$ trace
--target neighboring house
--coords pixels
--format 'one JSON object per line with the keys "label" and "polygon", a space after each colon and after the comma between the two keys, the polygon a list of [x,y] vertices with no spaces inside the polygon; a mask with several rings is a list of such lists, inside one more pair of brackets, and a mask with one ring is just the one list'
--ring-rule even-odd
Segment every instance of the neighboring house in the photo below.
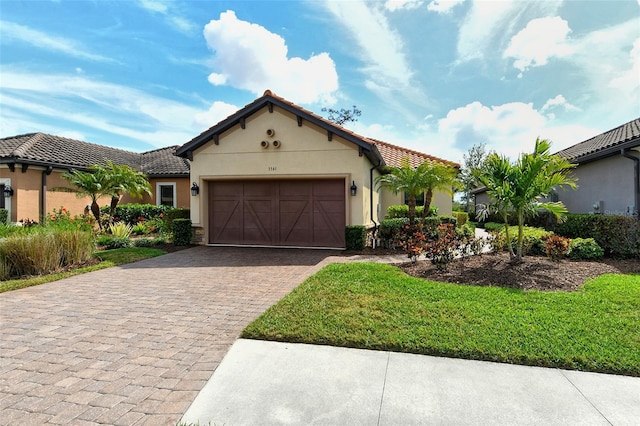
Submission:
{"label": "neighboring house", "polygon": [[561,191],[557,193],[558,200],[562,201],[571,213],[597,213],[615,215],[637,215],[640,204],[640,117],[616,128],[579,143],[561,151],[557,154],[578,165],[573,174],[578,180],[578,189],[574,191],[570,190]]}
{"label": "neighboring house", "polygon": [[[578,165],[572,173],[578,180],[576,190],[566,189],[552,194],[552,201],[562,201],[570,213],[589,213],[619,215],[637,215],[640,204],[640,117],[620,126],[558,152],[557,154]],[[476,204],[487,204],[488,198],[484,188],[479,188],[474,191],[476,198]]]}
{"label": "neighboring house", "polygon": [[[459,168],[458,164],[358,135],[267,91],[264,95],[202,133],[176,150],[177,155],[191,160],[191,179],[198,186],[199,195],[191,197],[191,217],[199,242],[206,244],[345,248],[345,225],[363,225],[373,229],[381,221],[389,205],[402,204],[403,194],[395,195],[378,188],[374,181],[385,165],[399,166],[402,158],[408,156],[412,164],[417,165],[426,160],[440,161]],[[445,193],[436,193],[433,203],[441,214],[451,214],[452,197]]]}
{"label": "neighboring house", "polygon": [[[88,198],[79,199],[72,193],[51,191],[51,188],[70,186],[60,175],[72,169],[86,170],[89,165],[102,164],[109,160],[116,164],[125,164],[146,174],[151,184],[152,194],[141,199],[124,196],[121,202],[134,202],[170,205],[176,207],[188,208],[190,195],[189,166],[188,161],[174,156],[175,146],[142,153],[137,153],[42,133],[33,133],[0,139],[0,206],[8,210],[10,221],[15,222],[26,219],[40,221],[45,214],[64,206],[72,215],[82,214],[90,202]],[[109,204],[108,198],[100,200],[100,206]]]}

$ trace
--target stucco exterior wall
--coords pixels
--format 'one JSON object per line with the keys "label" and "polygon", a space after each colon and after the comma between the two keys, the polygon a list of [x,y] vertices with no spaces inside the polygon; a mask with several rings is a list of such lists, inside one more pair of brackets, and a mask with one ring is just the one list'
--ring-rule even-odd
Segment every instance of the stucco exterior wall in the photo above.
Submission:
{"label": "stucco exterior wall", "polygon": [[[41,195],[43,167],[31,166],[23,173],[19,164],[12,173],[6,165],[0,165],[0,184],[9,185],[14,189],[14,196],[5,199],[5,207],[9,212],[10,221],[15,222],[26,219],[40,221],[41,201]],[[45,213],[49,214],[63,207],[73,216],[84,214],[85,208],[91,204],[90,197],[79,198],[73,193],[55,191],[51,189],[59,187],[70,187],[67,181],[60,176],[67,170],[54,170],[51,174],[46,176],[46,198]],[[189,208],[190,198],[190,180],[186,178],[173,179],[165,178],[159,180],[176,182],[176,190],[177,206],[183,208]],[[142,198],[135,198],[125,194],[120,201],[121,204],[130,203],[145,203],[156,204],[155,185],[154,180],[151,180],[153,195]],[[97,203],[102,207],[110,204],[110,197],[101,197]]]}
{"label": "stucco exterior wall", "polygon": [[[19,164],[13,173],[5,166],[0,167],[0,183],[11,186],[14,190],[14,196],[5,199],[5,206],[10,213],[10,221],[15,222],[28,219],[40,222],[40,216],[42,177],[44,168],[31,166],[23,173]],[[91,203],[89,197],[79,198],[74,193],[56,192],[50,190],[56,187],[69,187],[68,182],[61,177],[63,171],[55,170],[46,177],[46,198],[45,213],[50,213],[55,209],[66,208],[72,216],[84,214],[84,207]],[[108,198],[101,201],[108,205]]]}
{"label": "stucco exterior wall", "polygon": [[[191,164],[191,177],[200,187],[200,196],[190,197],[191,217],[195,226],[207,226],[208,213],[206,203],[207,185],[209,181],[221,179],[287,179],[321,177],[343,178],[346,182],[345,188],[347,204],[346,213],[346,224],[369,224],[369,170],[372,166],[368,158],[359,155],[357,146],[334,135],[332,141],[328,140],[326,131],[306,121],[300,127],[294,115],[275,106],[272,114],[265,108],[246,118],[245,130],[238,124],[219,137],[219,145],[210,142],[195,150]],[[353,198],[349,193],[349,187],[354,180],[358,188],[357,195]],[[273,137],[266,136],[267,129],[273,129],[275,133]],[[261,147],[261,141],[269,141],[269,148]],[[276,149],[273,144],[276,139],[282,145]]]}
{"label": "stucco exterior wall", "polygon": [[148,180],[151,186],[152,194],[151,196],[145,194],[142,198],[133,197],[127,194],[123,194],[120,204],[136,203],[145,204],[151,204],[155,205],[159,204],[156,191],[156,184],[160,182],[174,183],[176,186],[176,208],[190,208],[190,192],[191,182],[188,177],[180,178],[174,178],[168,177],[166,178],[153,178]]}
{"label": "stucco exterior wall", "polygon": [[[442,191],[436,191],[433,196],[431,205],[438,207],[438,215],[448,216],[452,215],[452,195]],[[404,193],[394,194],[390,191],[386,190],[382,190],[383,194],[383,202],[381,208],[380,217],[383,219],[386,215],[387,209],[391,206],[404,204]]]}
{"label": "stucco exterior wall", "polygon": [[[621,215],[632,214],[635,209],[633,195],[634,161],[619,155],[580,165],[572,172],[577,179],[578,190],[558,190],[558,197],[571,213],[594,213],[593,205],[603,201],[603,210],[598,213]],[[640,154],[636,151],[635,155]]]}

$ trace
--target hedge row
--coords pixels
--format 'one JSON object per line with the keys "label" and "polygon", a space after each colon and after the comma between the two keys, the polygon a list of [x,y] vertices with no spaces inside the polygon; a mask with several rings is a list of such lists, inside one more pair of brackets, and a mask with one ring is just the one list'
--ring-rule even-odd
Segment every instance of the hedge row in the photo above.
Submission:
{"label": "hedge row", "polygon": [[640,258],[640,220],[632,216],[618,216],[587,214],[569,214],[564,222],[546,224],[548,229],[559,235],[571,238],[593,238],[604,251],[606,255],[616,257],[633,257]]}

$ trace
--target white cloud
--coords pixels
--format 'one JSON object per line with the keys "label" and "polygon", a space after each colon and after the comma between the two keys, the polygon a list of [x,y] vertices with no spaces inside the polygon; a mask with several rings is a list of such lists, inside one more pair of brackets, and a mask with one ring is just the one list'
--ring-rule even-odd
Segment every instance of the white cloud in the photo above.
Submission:
{"label": "white cloud", "polygon": [[217,70],[208,77],[212,84],[226,84],[238,88],[248,90],[259,96],[268,88],[277,94],[298,103],[315,103],[334,104],[334,95],[338,88],[338,78],[334,63],[328,53],[315,54],[306,60],[298,57],[288,58],[288,49],[282,37],[269,31],[262,26],[238,19],[233,11],[220,13],[220,19],[211,21],[205,26],[204,35],[209,46],[215,53],[214,63]]}
{"label": "white cloud", "polygon": [[551,99],[547,100],[543,106],[540,110],[540,112],[545,112],[556,107],[562,107],[566,111],[576,111],[580,109],[570,103],[561,95],[557,95],[557,96]]}
{"label": "white cloud", "polygon": [[[31,117],[38,116],[47,119],[56,119],[134,139],[159,147],[184,143],[193,137],[194,132],[203,130],[195,117],[202,111],[175,101],[155,96],[136,89],[91,79],[85,76],[71,75],[56,75],[36,73],[4,66],[1,70],[2,78],[0,83],[3,105],[2,120],[11,121],[6,118],[28,112]],[[22,129],[15,125],[10,128],[13,133],[21,133],[41,130],[33,127]],[[26,127],[34,123],[25,122]],[[2,123],[3,132],[7,131]]]}
{"label": "white cloud", "polygon": [[219,101],[215,101],[211,106],[208,111],[196,114],[195,119],[195,123],[199,126],[205,129],[211,127],[231,115],[237,112],[240,108],[234,105]]}
{"label": "white cloud", "polygon": [[477,101],[465,106],[449,111],[446,117],[438,121],[438,133],[446,142],[464,151],[476,143],[485,142],[489,150],[494,150],[514,158],[518,156],[521,152],[529,150],[536,138],[547,121],[545,117],[533,108],[532,104],[528,103],[514,102],[496,106],[486,106]]}
{"label": "white cloud", "polygon": [[360,49],[353,49],[358,52],[361,60],[365,63],[363,70],[367,79],[367,84],[371,87],[378,87],[382,89],[403,90],[409,90],[411,86],[410,82],[414,73],[407,61],[404,51],[404,43],[399,33],[391,27],[385,15],[372,4],[362,1],[342,1],[325,3],[329,10],[350,33],[357,43]]}
{"label": "white cloud", "polygon": [[466,0],[432,0],[427,7],[428,10],[439,13],[444,14],[450,13],[453,8],[459,4],[463,3]]}
{"label": "white cloud", "polygon": [[192,33],[197,29],[196,25],[185,17],[181,16],[179,11],[174,2],[157,0],[139,0],[138,5],[144,9],[148,10],[150,12],[159,14],[164,16],[168,24],[177,30],[187,34]]}
{"label": "white cloud", "polygon": [[384,5],[385,9],[392,12],[399,10],[413,10],[421,7],[424,2],[423,0],[387,0]]}
{"label": "white cloud", "polygon": [[626,71],[622,71],[621,75],[615,77],[610,81],[609,86],[610,87],[622,90],[626,90],[631,93],[635,92],[637,93],[640,88],[640,38],[636,39],[629,55],[629,63],[631,64],[630,69]]}
{"label": "white cloud", "polygon": [[503,54],[503,58],[511,58],[515,59],[513,66],[522,72],[531,67],[542,66],[547,64],[549,59],[555,57],[564,57],[572,54],[572,49],[570,45],[567,41],[568,36],[571,31],[567,21],[559,17],[548,17],[531,20],[525,28],[512,37],[507,48]]}
{"label": "white cloud", "polygon": [[530,2],[510,1],[490,1],[474,0],[460,27],[457,46],[459,63],[477,59],[483,60],[496,52],[502,52],[515,32],[532,18],[556,15],[563,2],[562,0],[550,0]]}
{"label": "white cloud", "polygon": [[140,6],[150,11],[158,13],[165,14],[168,12],[168,7],[167,3],[162,1],[156,0],[139,0]]}
{"label": "white cloud", "polygon": [[572,55],[566,58],[581,75],[581,90],[588,94],[590,117],[584,117],[599,120],[603,114],[612,117],[616,116],[620,117],[620,124],[625,120],[637,117],[638,105],[640,105],[640,82],[638,69],[639,39],[638,26],[639,22],[638,18],[634,18],[620,24],[592,32],[581,38],[573,40],[572,45],[574,50]]}
{"label": "white cloud", "polygon": [[74,57],[93,61],[106,62],[114,62],[113,60],[104,56],[92,53],[80,44],[73,40],[49,35],[40,31],[32,29],[26,26],[7,21],[0,21],[0,35],[3,43],[15,40],[30,44],[35,47],[55,52],[59,52]]}

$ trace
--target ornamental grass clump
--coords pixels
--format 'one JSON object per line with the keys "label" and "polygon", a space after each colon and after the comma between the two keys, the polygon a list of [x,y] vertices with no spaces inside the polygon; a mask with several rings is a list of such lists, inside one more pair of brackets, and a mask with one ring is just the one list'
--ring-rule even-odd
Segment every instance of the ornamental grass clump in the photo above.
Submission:
{"label": "ornamental grass clump", "polygon": [[0,243],[0,277],[5,280],[10,278],[17,277],[49,274],[60,270],[66,267],[85,263],[91,259],[94,246],[93,235],[88,232],[77,230],[60,230],[43,228],[27,234],[15,234],[3,239]]}
{"label": "ornamental grass clump", "polygon": [[10,275],[15,276],[42,275],[59,269],[61,261],[61,253],[56,246],[55,238],[52,232],[42,232],[34,232],[27,235],[18,235],[6,238],[2,243],[1,250],[3,257],[8,261],[11,270]]}

